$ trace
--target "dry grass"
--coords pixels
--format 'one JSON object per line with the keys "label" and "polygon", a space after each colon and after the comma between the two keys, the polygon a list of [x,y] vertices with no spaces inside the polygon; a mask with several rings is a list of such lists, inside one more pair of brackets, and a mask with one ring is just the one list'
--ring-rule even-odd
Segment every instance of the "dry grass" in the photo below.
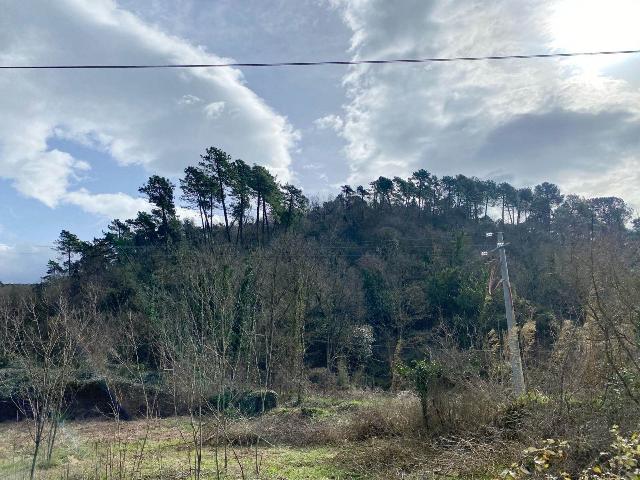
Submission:
{"label": "dry grass", "polygon": [[[549,433],[553,433],[553,422],[564,422],[562,428],[566,436],[547,435],[570,440],[572,460],[577,468],[592,458],[593,451],[609,438],[599,431],[607,426],[609,418],[588,413],[588,404],[573,405],[570,414],[561,411],[557,402],[537,395],[517,402],[499,401],[486,385],[479,385],[464,395],[464,391],[452,391],[439,400],[444,413],[446,405],[456,415],[449,417],[455,423],[444,428],[437,419],[425,424],[418,399],[410,393],[391,394],[378,392],[345,392],[341,395],[308,397],[302,406],[285,405],[259,417],[230,419],[227,431],[227,478],[255,478],[256,463],[262,479],[301,479],[348,478],[375,479],[464,478],[491,477],[518,458],[525,447],[536,444]],[[167,478],[194,478],[189,466],[193,458],[193,446],[190,442],[188,417],[117,422],[111,420],[66,422],[61,431],[53,464],[39,470],[39,478]],[[0,423],[0,478],[25,479],[30,440],[24,423]],[[203,478],[216,478],[215,455],[217,449],[220,461],[224,442],[210,434],[203,452]],[[205,421],[207,431],[214,432],[215,419],[208,417]],[[138,461],[139,468],[132,467]]]}
{"label": "dry grass", "polygon": [[[314,445],[335,445],[347,442],[361,441],[371,438],[382,438],[406,435],[413,435],[420,431],[423,425],[419,401],[413,394],[405,393],[396,396],[378,393],[360,397],[334,400],[321,406],[313,406],[290,408],[280,408],[262,417],[240,419],[229,426],[228,437],[233,442],[240,445],[252,445],[257,442],[267,445],[309,446]],[[214,442],[214,435],[209,436]]]}
{"label": "dry grass", "polygon": [[[410,394],[357,393],[352,392],[341,397],[310,397],[302,407],[282,407],[260,417],[234,419],[228,425],[229,440],[227,478],[255,478],[256,462],[259,466],[259,478],[269,479],[374,478],[404,478],[408,475],[440,468],[445,472],[444,463],[460,460],[466,453],[487,452],[488,447],[456,448],[436,442],[426,436],[418,399]],[[192,478],[189,465],[193,452],[184,434],[189,425],[186,417],[140,420],[119,423],[109,420],[67,422],[62,429],[54,463],[38,471],[39,478]],[[0,424],[0,477],[20,479],[27,473],[24,469],[29,452],[29,439],[23,423]],[[215,442],[212,437],[203,452],[204,478],[215,478]],[[140,461],[140,468],[136,470],[131,466]],[[124,455],[124,467],[117,466]],[[208,418],[210,426],[215,421]]]}

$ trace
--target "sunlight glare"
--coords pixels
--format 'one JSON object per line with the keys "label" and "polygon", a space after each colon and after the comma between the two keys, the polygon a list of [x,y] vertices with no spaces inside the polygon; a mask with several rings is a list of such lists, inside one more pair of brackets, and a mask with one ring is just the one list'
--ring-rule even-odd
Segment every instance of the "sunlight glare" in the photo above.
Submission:
{"label": "sunlight glare", "polygon": [[[640,49],[640,29],[638,23],[640,19],[640,0],[559,0],[553,11],[549,24],[552,38],[552,46],[558,51],[569,51],[580,52],[610,50]],[[580,64],[600,68],[624,60],[624,56],[604,56],[595,58],[582,58],[578,60]]]}

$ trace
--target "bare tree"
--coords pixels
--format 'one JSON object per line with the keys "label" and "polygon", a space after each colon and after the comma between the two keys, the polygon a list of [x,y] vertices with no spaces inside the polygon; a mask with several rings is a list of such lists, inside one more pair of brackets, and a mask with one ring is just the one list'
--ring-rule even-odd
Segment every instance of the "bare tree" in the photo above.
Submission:
{"label": "bare tree", "polygon": [[79,358],[78,343],[84,329],[84,319],[70,308],[64,296],[60,295],[55,304],[53,314],[46,314],[36,298],[30,297],[23,300],[22,315],[14,315],[7,340],[12,362],[22,370],[25,380],[15,394],[14,402],[24,417],[28,418],[29,430],[33,443],[30,478],[34,478],[38,459],[44,447],[45,462],[50,462],[53,454],[58,428],[68,400],[68,387],[78,366]]}

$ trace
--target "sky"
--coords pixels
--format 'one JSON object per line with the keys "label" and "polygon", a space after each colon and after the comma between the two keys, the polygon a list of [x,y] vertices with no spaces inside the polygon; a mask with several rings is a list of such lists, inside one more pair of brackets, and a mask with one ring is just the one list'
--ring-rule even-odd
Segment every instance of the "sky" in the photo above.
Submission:
{"label": "sky", "polygon": [[[0,71],[0,282],[37,282],[53,254],[50,247],[63,228],[88,241],[101,234],[111,218],[126,219],[149,207],[136,189],[153,173],[177,180],[186,166],[195,164],[207,146],[220,146],[235,158],[268,166],[278,179],[300,185],[308,196],[325,199],[343,184],[366,184],[381,175],[405,176],[422,167],[440,176],[461,173],[525,186],[551,180],[565,191],[587,196],[619,196],[640,211],[640,55],[587,58],[408,65],[299,67],[259,69]],[[273,0],[0,0],[0,65],[56,64],[265,62],[494,55],[640,48],[640,2],[633,0]]]}

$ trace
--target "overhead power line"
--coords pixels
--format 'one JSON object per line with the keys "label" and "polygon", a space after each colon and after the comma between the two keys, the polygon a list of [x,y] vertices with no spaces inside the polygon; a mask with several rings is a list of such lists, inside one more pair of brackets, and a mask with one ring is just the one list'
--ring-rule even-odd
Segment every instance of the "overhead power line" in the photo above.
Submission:
{"label": "overhead power line", "polygon": [[616,55],[636,54],[640,53],[640,49],[633,50],[600,51],[586,52],[550,53],[514,55],[471,56],[459,57],[404,58],[380,60],[342,60],[312,61],[260,62],[256,63],[242,62],[191,64],[80,64],[75,65],[65,64],[41,65],[0,65],[0,69],[11,70],[42,69],[69,69],[73,70],[90,69],[166,69],[177,68],[181,69],[192,68],[254,67],[322,66],[329,65],[369,65],[392,64],[409,64],[482,61],[528,59],[562,58],[568,57]]}

